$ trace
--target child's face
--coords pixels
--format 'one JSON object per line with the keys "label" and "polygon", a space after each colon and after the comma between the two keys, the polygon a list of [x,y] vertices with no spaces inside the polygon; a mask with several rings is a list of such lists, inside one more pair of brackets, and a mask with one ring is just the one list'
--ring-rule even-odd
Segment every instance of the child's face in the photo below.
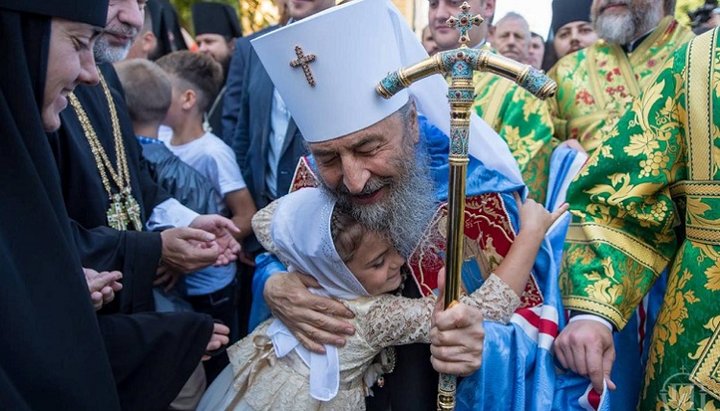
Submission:
{"label": "child's face", "polygon": [[404,264],[405,260],[390,243],[386,238],[374,232],[370,232],[364,236],[362,243],[356,251],[353,257],[347,264],[348,267],[370,295],[377,295],[394,291],[400,286],[402,279],[400,268]]}

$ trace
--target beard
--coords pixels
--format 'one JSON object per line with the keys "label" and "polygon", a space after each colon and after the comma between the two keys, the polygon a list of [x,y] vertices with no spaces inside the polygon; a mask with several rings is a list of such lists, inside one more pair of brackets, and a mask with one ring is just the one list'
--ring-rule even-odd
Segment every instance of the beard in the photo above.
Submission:
{"label": "beard", "polygon": [[663,5],[657,1],[648,1],[644,6],[637,6],[631,0],[627,0],[628,9],[626,13],[619,15],[603,15],[597,16],[594,12],[591,18],[595,30],[599,38],[601,38],[610,43],[622,45],[630,43],[633,40],[654,29],[663,17]]}
{"label": "beard", "polygon": [[416,154],[411,139],[404,139],[403,144],[409,144],[400,156],[391,161],[398,173],[398,177],[371,177],[359,195],[371,194],[382,188],[386,188],[385,196],[380,200],[371,204],[356,204],[344,183],[334,190],[325,185],[325,189],[337,200],[337,206],[357,220],[369,230],[382,233],[390,239],[397,250],[405,257],[409,257],[421,239],[433,216],[436,208],[434,184],[428,173],[427,160],[420,149]]}
{"label": "beard", "polygon": [[[120,46],[114,45],[110,43],[109,35],[102,34],[97,37],[93,50],[95,59],[98,63],[108,62],[113,63],[118,62],[126,58],[132,45],[132,41],[127,42],[127,44]],[[121,25],[116,27],[107,28],[107,31],[124,35],[136,40],[138,34],[138,30],[128,25]]]}

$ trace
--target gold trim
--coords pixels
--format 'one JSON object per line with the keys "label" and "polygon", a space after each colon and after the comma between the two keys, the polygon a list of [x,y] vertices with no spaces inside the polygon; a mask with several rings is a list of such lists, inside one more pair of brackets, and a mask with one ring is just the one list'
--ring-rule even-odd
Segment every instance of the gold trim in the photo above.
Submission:
{"label": "gold trim", "polygon": [[720,246],[720,228],[711,227],[705,226],[691,225],[687,225],[685,230],[687,239],[696,242],[698,242],[714,246]]}
{"label": "gold trim", "polygon": [[563,303],[565,308],[571,310],[576,310],[599,315],[614,324],[617,329],[620,330],[627,324],[627,320],[622,315],[618,309],[611,305],[608,305],[586,297],[574,296],[563,297]]}
{"label": "gold trim", "polygon": [[688,155],[690,166],[690,180],[711,180],[713,142],[711,138],[712,132],[712,100],[710,84],[705,79],[712,81],[713,58],[712,47],[717,34],[717,29],[712,36],[701,36],[696,38],[689,43],[687,51],[687,65],[685,83],[687,88],[686,97],[686,104],[688,115],[686,130],[688,138]]}
{"label": "gold trim", "polygon": [[718,368],[720,368],[720,327],[716,327],[715,331],[706,346],[701,356],[689,377],[690,381],[697,385],[704,391],[708,393],[720,401],[720,379],[718,379]]}
{"label": "gold trim", "polygon": [[670,188],[671,197],[691,196],[710,197],[720,197],[720,181],[716,180],[708,180],[704,181],[696,180],[697,181],[689,180],[684,180],[674,184]]}
{"label": "gold trim", "polygon": [[566,242],[582,243],[599,242],[612,246],[652,271],[657,275],[661,273],[669,263],[669,259],[663,255],[658,253],[650,246],[642,241],[615,228],[589,223],[582,224],[571,224],[566,238]]}

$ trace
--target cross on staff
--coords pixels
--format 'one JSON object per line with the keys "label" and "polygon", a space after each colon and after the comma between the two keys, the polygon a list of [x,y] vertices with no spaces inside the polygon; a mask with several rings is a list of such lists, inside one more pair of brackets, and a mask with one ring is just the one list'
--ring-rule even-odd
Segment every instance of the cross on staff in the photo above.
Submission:
{"label": "cross on staff", "polygon": [[451,16],[446,22],[447,25],[452,28],[457,28],[460,32],[459,42],[463,45],[467,45],[469,41],[468,33],[473,25],[478,26],[484,21],[479,14],[474,16],[470,13],[470,5],[465,1],[461,6],[462,12],[457,16]]}
{"label": "cross on staff", "polygon": [[311,87],[315,87],[316,83],[310,68],[309,64],[315,61],[316,56],[313,54],[304,55],[304,52],[300,46],[295,46],[295,52],[297,56],[297,59],[290,62],[291,67],[296,68],[301,66],[307,81]]}

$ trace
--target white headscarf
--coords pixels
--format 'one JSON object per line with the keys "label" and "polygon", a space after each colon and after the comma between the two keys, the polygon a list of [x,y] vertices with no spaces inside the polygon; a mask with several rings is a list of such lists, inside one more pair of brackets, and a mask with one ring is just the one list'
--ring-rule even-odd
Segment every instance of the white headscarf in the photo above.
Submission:
{"label": "white headscarf", "polygon": [[[289,194],[278,200],[278,204],[271,223],[271,238],[281,259],[289,265],[289,270],[302,272],[313,276],[323,289],[310,289],[316,294],[348,300],[370,295],[350,271],[336,251],[331,233],[331,221],[335,200],[321,188],[305,188]],[[336,396],[339,386],[339,360],[337,348],[331,345],[325,345],[326,354],[315,354],[304,348],[282,322],[276,319],[268,329],[268,336],[272,339],[277,357],[282,357],[294,349],[310,368],[310,393],[313,398],[327,402]]]}

